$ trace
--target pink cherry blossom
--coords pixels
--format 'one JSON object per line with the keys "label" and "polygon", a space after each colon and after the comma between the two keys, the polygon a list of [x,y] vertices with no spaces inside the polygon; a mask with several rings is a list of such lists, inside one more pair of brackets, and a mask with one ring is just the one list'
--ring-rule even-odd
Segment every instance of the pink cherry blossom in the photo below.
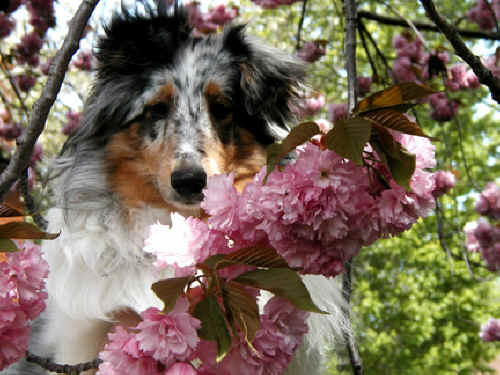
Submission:
{"label": "pink cherry blossom", "polygon": [[160,375],[157,361],[151,357],[146,355],[140,350],[138,341],[135,335],[126,331],[122,326],[116,326],[114,331],[108,334],[108,338],[109,342],[105,345],[104,350],[99,353],[99,358],[104,361],[100,366],[96,375],[113,375],[118,374],[141,375],[147,374],[150,375]]}
{"label": "pink cherry blossom", "polygon": [[438,171],[435,175],[435,189],[432,193],[436,198],[445,194],[451,189],[455,186],[456,181],[456,177],[452,172],[448,171]]}
{"label": "pink cherry blossom", "polygon": [[491,6],[493,10],[493,14],[484,0],[478,0],[475,6],[469,10],[466,14],[468,19],[472,22],[478,24],[481,29],[488,30],[494,28],[495,24],[495,18],[500,19],[500,0],[493,0]]}
{"label": "pink cherry blossom", "polygon": [[366,77],[358,76],[357,79],[358,92],[360,96],[363,96],[370,92],[372,82],[372,78],[370,77]]}
{"label": "pink cherry blossom", "polygon": [[334,123],[336,121],[347,118],[348,114],[347,104],[343,103],[337,104],[339,103],[333,103],[328,105],[328,120]]}
{"label": "pink cherry blossom", "polygon": [[500,220],[500,189],[497,183],[493,182],[488,183],[478,199],[475,204],[475,209],[479,214],[490,217],[491,219]]}
{"label": "pink cherry blossom", "polygon": [[173,364],[163,375],[195,375],[200,374],[194,368],[191,364],[178,362],[178,363]]}
{"label": "pink cherry blossom", "polygon": [[194,352],[199,341],[197,334],[197,329],[201,328],[201,322],[190,315],[188,311],[189,305],[187,298],[182,297],[177,300],[176,305],[172,311],[167,314],[161,312],[155,308],[150,308],[141,314],[144,320],[136,326],[140,331],[136,336],[139,343],[139,348],[146,354],[161,362],[168,367],[172,365],[175,361],[185,361],[189,359]]}
{"label": "pink cherry blossom", "polygon": [[305,43],[302,47],[297,53],[297,57],[304,61],[311,63],[316,61],[320,59],[321,57],[325,55],[326,51],[324,42],[317,40],[319,41],[310,41]]}
{"label": "pink cherry blossom", "polygon": [[481,326],[481,329],[480,336],[483,341],[491,342],[492,341],[500,341],[500,320],[492,318],[490,318],[486,323]]}
{"label": "pink cherry blossom", "polygon": [[28,347],[30,329],[25,314],[20,310],[4,310],[1,301],[0,303],[0,371],[24,357],[26,351]]}

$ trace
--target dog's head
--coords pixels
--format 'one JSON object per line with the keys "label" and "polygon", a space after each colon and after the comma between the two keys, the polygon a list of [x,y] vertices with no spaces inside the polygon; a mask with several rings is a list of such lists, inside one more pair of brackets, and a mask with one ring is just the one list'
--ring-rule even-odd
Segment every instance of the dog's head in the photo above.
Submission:
{"label": "dog's head", "polygon": [[219,34],[201,38],[193,37],[186,13],[181,10],[172,15],[161,9],[142,15],[124,12],[114,16],[97,46],[98,69],[96,82],[85,109],[82,126],[68,142],[66,149],[77,148],[79,143],[91,141],[99,148],[103,149],[109,184],[124,205],[133,207],[145,203],[187,212],[198,208],[208,176],[218,173],[234,172],[236,187],[241,187],[265,162],[264,147],[276,139],[276,129],[284,129],[291,116],[291,104],[304,77],[304,66],[291,57],[248,36],[243,26],[231,26]]}

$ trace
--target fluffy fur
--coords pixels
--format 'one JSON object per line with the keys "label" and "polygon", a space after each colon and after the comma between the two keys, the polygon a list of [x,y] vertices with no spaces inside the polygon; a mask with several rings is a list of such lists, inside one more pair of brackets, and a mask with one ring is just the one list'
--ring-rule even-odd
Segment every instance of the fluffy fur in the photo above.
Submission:
{"label": "fluffy fur", "polygon": [[[119,310],[130,309],[139,312],[150,306],[163,306],[150,290],[151,283],[170,274],[157,275],[152,272],[152,259],[141,249],[149,225],[158,221],[168,224],[169,213],[175,210],[185,215],[200,215],[199,202],[207,176],[220,173],[234,172],[237,187],[241,188],[265,162],[264,147],[275,140],[291,118],[290,107],[304,78],[304,66],[293,58],[246,35],[244,27],[233,25],[220,34],[203,38],[193,37],[184,11],[169,14],[162,8],[143,15],[123,11],[113,17],[97,47],[98,68],[94,85],[84,109],[81,127],[68,140],[53,167],[56,178],[52,184],[56,205],[49,213],[49,231],[62,233],[57,240],[45,242],[43,247],[50,266],[48,307],[31,349],[35,353],[48,356],[58,363],[74,364],[95,359]],[[317,276],[307,276],[305,280],[318,306],[331,312],[330,316],[313,315],[309,322],[310,332],[287,374],[321,374],[322,349],[344,323],[340,307],[342,303],[337,287],[333,281]],[[36,373],[34,369],[21,368],[18,373]]]}

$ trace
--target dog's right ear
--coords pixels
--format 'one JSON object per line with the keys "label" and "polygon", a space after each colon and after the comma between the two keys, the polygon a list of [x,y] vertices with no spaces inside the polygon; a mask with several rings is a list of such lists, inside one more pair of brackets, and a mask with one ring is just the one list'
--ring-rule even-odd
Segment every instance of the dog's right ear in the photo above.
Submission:
{"label": "dog's right ear", "polygon": [[124,9],[119,13],[114,14],[110,23],[105,28],[105,34],[98,42],[96,54],[98,62],[98,73],[100,78],[107,78],[114,75],[136,75],[148,70],[171,64],[180,45],[187,40],[192,30],[189,24],[186,10],[177,8],[171,14],[164,6],[156,9],[146,9],[146,14],[139,14],[135,11],[128,11]]}
{"label": "dog's right ear", "polygon": [[261,41],[246,35],[244,26],[233,26],[225,31],[224,40],[224,48],[230,51],[238,62],[240,71],[240,85],[244,98],[244,105],[249,115],[260,117],[285,129],[292,116],[293,103],[298,97],[299,90],[303,87],[303,82],[305,78],[305,65],[295,58],[277,49],[267,46]]}

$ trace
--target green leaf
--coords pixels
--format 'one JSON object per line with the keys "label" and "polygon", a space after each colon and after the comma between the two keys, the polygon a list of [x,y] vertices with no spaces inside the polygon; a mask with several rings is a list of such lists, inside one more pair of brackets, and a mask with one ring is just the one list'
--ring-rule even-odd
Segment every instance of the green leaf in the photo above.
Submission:
{"label": "green leaf", "polygon": [[193,315],[201,321],[201,327],[198,332],[200,338],[210,341],[215,341],[217,344],[217,361],[221,361],[231,348],[231,338],[222,309],[220,307],[216,295],[210,294],[196,305]]}
{"label": "green leaf", "polygon": [[226,310],[230,310],[232,319],[237,322],[241,331],[244,335],[246,341],[250,346],[256,332],[260,327],[260,318],[259,309],[256,300],[253,296],[249,295],[241,285],[233,282],[227,282],[223,288],[223,297],[225,302]]}
{"label": "green leaf", "polygon": [[416,159],[415,155],[410,153],[402,146],[396,142],[400,146],[399,153],[397,157],[393,157],[387,154],[387,159],[389,168],[392,176],[396,183],[405,188],[408,192],[411,191],[410,186],[410,181],[413,174],[415,170],[416,164]]}
{"label": "green leaf", "polygon": [[417,84],[412,82],[407,82],[396,85],[375,93],[360,101],[352,113],[361,113],[376,109],[397,106],[404,104],[406,104],[411,101],[420,99],[435,92],[426,86]]}
{"label": "green leaf", "polygon": [[335,122],[334,128],[325,135],[324,143],[327,148],[334,151],[341,156],[351,160],[359,165],[363,164],[362,156],[363,148],[370,138],[372,125],[370,121],[366,119],[358,117],[352,118]]}
{"label": "green leaf", "polygon": [[276,295],[284,298],[301,310],[328,314],[321,310],[314,304],[308,291],[297,272],[287,268],[272,268],[274,269],[262,270],[260,269],[247,272],[237,277],[232,281],[270,291]]}
{"label": "green leaf", "polygon": [[48,233],[41,231],[34,225],[26,222],[10,222],[6,224],[0,225],[0,238],[28,239],[54,239],[58,237],[59,233],[56,234]]}
{"label": "green leaf", "polygon": [[279,255],[273,247],[267,246],[258,246],[245,247],[238,250],[225,256],[224,259],[233,263],[241,263],[258,267],[271,268],[287,268],[288,266],[287,262]]}
{"label": "green leaf", "polygon": [[5,238],[0,238],[0,253],[3,252],[15,252],[20,251],[20,250],[12,240]]}
{"label": "green leaf", "polygon": [[315,122],[304,122],[293,128],[287,136],[279,143],[274,143],[267,147],[267,171],[263,182],[265,184],[269,175],[280,161],[284,157],[298,146],[310,140],[313,136],[321,133],[321,132],[318,126]]}
{"label": "green leaf", "polygon": [[153,284],[151,288],[158,298],[163,301],[165,306],[163,312],[167,313],[171,311],[174,307],[176,303],[178,298],[192,278],[188,276],[189,277],[184,277],[170,278],[159,281]]}

